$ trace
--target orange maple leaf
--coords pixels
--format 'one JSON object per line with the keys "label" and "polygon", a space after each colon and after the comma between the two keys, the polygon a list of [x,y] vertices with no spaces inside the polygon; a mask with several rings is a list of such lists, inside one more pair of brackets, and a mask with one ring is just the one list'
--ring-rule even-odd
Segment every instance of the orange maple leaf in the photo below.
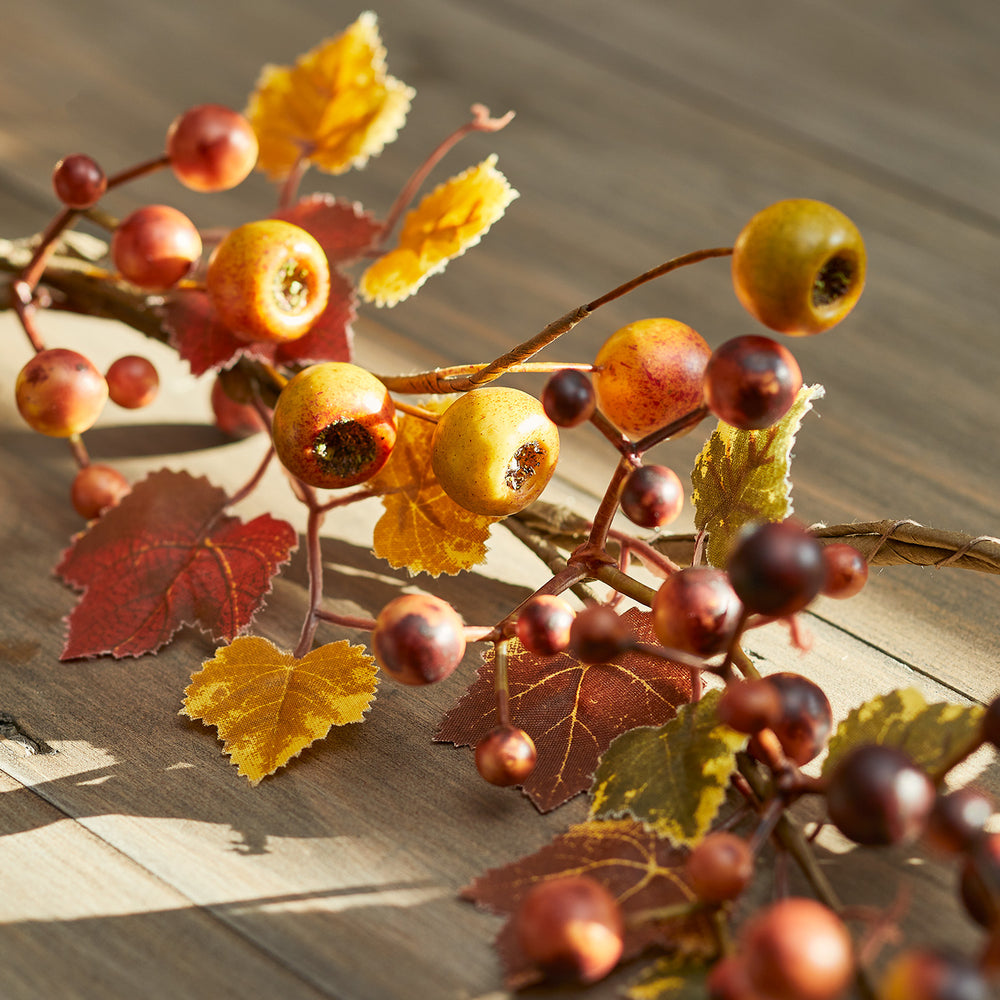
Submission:
{"label": "orange maple leaf", "polygon": [[254,786],[314,742],[326,736],[332,726],[361,721],[372,702],[377,684],[375,660],[360,646],[352,646],[345,640],[324,645],[297,659],[263,637],[243,637],[222,648],[193,675],[180,713],[216,727],[227,754]]}
{"label": "orange maple leaf", "polygon": [[495,165],[497,158],[495,154],[440,185],[423,199],[405,218],[397,247],[375,261],[361,276],[359,291],[363,298],[380,306],[392,306],[415,292],[429,276],[443,270],[449,261],[477,243],[494,222],[502,217],[507,207],[518,195]]}
{"label": "orange maple leaf", "polygon": [[[430,421],[406,415],[400,421],[396,444],[386,466],[367,484],[371,490],[381,493],[384,512],[374,528],[374,552],[395,568],[406,567],[411,573],[424,572],[436,577],[442,574],[452,575],[483,562],[486,556],[490,525],[498,519],[471,513],[452,501],[439,485],[431,467],[431,444],[435,425]],[[449,402],[437,401],[427,405],[427,409],[443,410]]]}
{"label": "orange maple leaf", "polygon": [[298,59],[293,67],[266,65],[261,72],[246,112],[260,142],[257,166],[273,180],[283,180],[303,158],[327,173],[340,174],[353,167],[363,167],[369,158],[379,154],[386,144],[394,140],[406,117],[415,91],[386,73],[385,56],[374,13],[365,12],[341,34],[324,41]]}

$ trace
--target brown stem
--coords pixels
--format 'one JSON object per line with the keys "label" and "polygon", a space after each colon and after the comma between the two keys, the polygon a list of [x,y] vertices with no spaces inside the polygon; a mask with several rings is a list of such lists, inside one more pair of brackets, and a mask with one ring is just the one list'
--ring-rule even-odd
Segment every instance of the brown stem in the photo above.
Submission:
{"label": "brown stem", "polygon": [[228,506],[235,506],[247,497],[259,484],[271,462],[275,454],[273,446],[269,446],[263,458],[258,467],[244,486],[235,492],[229,499],[227,503]]}
{"label": "brown stem", "polygon": [[709,413],[707,405],[702,405],[667,425],[653,432],[636,442],[634,446],[635,452],[641,455],[656,445],[691,429],[703,420]]}
{"label": "brown stem", "polygon": [[320,537],[320,528],[325,515],[316,500],[315,490],[303,484],[298,484],[301,488],[301,495],[309,510],[306,535],[308,570],[310,585],[308,609],[297,646],[293,655],[297,658],[303,657],[311,650],[319,618],[317,614],[323,595],[323,570]]}
{"label": "brown stem", "polygon": [[497,726],[510,727],[508,660],[507,654],[508,646],[508,640],[504,639],[495,644],[494,669],[494,686],[496,701]]}
{"label": "brown stem", "polygon": [[346,628],[370,632],[374,630],[376,623],[375,619],[359,616],[344,615],[323,609],[318,607],[313,613],[316,619]]}
{"label": "brown stem", "polygon": [[289,207],[297,195],[302,180],[310,165],[308,158],[308,153],[304,151],[299,156],[280,188],[278,206],[280,211]]}
{"label": "brown stem", "polygon": [[441,415],[433,411],[398,400],[394,400],[394,405],[397,410],[406,414],[431,423],[437,423]]}
{"label": "brown stem", "polygon": [[580,551],[587,554],[604,551],[612,521],[617,510],[626,479],[636,466],[632,458],[622,455],[618,463],[592,522],[590,534]]}
{"label": "brown stem", "polygon": [[137,164],[109,177],[107,183],[107,189],[110,190],[145,175],[168,166],[170,162],[169,156],[165,154]]}

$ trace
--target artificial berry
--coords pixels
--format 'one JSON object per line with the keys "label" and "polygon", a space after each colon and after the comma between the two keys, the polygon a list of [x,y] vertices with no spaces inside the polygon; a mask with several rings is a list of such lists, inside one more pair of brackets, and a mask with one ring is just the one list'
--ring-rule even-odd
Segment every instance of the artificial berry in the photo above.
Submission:
{"label": "artificial berry", "polygon": [[739,535],[728,560],[726,569],[734,590],[748,612],[774,616],[789,616],[804,608],[817,596],[826,579],[826,569],[820,544],[804,527],[791,519],[780,522],[766,522],[748,525]]}
{"label": "artificial berry", "polygon": [[760,1000],[759,995],[753,992],[749,980],[745,958],[737,953],[731,953],[718,961],[712,968],[705,980],[708,1000]]}
{"label": "artificial berry", "polygon": [[103,511],[119,502],[130,490],[129,483],[122,474],[110,466],[99,464],[89,464],[81,469],[76,475],[71,486],[70,496],[73,507],[84,519],[91,520],[98,517]]}
{"label": "artificial berry", "polygon": [[255,165],[258,153],[258,143],[254,130],[244,116],[226,107],[215,104],[204,104],[189,109],[172,122],[167,132],[166,150],[174,175],[187,187],[200,192],[211,192],[227,190],[236,186],[246,178]]}
{"label": "artificial berry", "polygon": [[624,941],[624,922],[616,899],[601,883],[588,876],[567,876],[540,882],[528,891],[511,919],[516,939],[525,956],[551,980],[591,983],[603,978],[617,965],[622,953]]}
{"label": "artificial berry", "polygon": [[372,650],[378,663],[394,679],[406,685],[423,685],[438,682],[452,674],[464,655],[466,643],[462,621],[450,604],[435,596],[424,594],[406,594],[392,600],[379,612],[372,634]]}
{"label": "artificial berry", "polygon": [[447,495],[460,506],[472,513],[500,518],[521,510],[539,496],[553,475],[559,456],[559,430],[546,415],[538,399],[518,389],[490,386],[465,393],[447,408],[438,421],[432,440],[431,462],[437,480]]}
{"label": "artificial berry", "polygon": [[277,343],[295,340],[307,333],[326,308],[330,290],[329,264],[324,250],[312,235],[292,223],[275,218],[246,223],[229,232],[215,249],[210,259],[206,276],[206,288],[219,320],[237,337],[243,340]]}
{"label": "artificial berry", "polygon": [[782,717],[785,708],[780,690],[765,679],[736,680],[727,684],[716,705],[716,714],[720,722],[741,733],[754,734],[763,729],[775,727]]}
{"label": "artificial berry", "polygon": [[569,647],[571,627],[576,614],[572,606],[560,597],[552,595],[539,595],[532,598],[522,607],[515,624],[515,634],[525,649],[537,655],[550,656],[564,651]]}
{"label": "artificial berry", "polygon": [[738,236],[733,249],[732,272],[735,291],[743,306],[764,325],[781,333],[799,335],[819,333],[838,323],[853,309],[864,287],[866,259],[865,245],[854,223],[838,210],[822,202],[809,199],[788,199],[774,204],[754,215]]}
{"label": "artificial berry", "polygon": [[658,465],[643,465],[633,470],[628,476],[624,484],[620,500],[621,510],[634,524],[646,528],[658,528],[670,523],[680,515],[684,500],[683,486],[677,474],[670,468]]}
{"label": "artificial berry", "polygon": [[932,950],[915,948],[903,952],[896,956],[886,969],[879,983],[878,1000],[987,1000],[990,994],[986,981],[978,969],[966,959]]}
{"label": "artificial berry", "polygon": [[833,768],[827,787],[827,808],[830,821],[849,839],[860,844],[872,846],[896,845],[911,842],[922,834],[935,800],[935,785],[924,771],[900,748],[879,744],[864,744],[851,749]]}
{"label": "artificial berry", "polygon": [[978,839],[964,861],[960,879],[960,896],[967,912],[981,926],[995,930],[1000,929],[1000,833],[988,833]]}
{"label": "artificial berry", "polygon": [[176,285],[189,271],[202,252],[202,242],[197,229],[188,217],[176,209],[165,205],[150,205],[136,210],[124,219],[116,228],[111,240],[111,256],[115,266],[124,278],[138,287],[152,291],[162,291]]}
{"label": "artificial berry", "polygon": [[608,662],[630,645],[635,637],[628,625],[612,608],[604,605],[591,605],[576,613],[570,632],[570,650],[579,661],[592,664]]}
{"label": "artificial berry", "polygon": [[855,965],[851,938],[843,922],[826,906],[810,898],[788,897],[759,911],[740,929],[739,950],[746,964],[747,977],[753,990],[771,1000],[832,1000],[840,996],[852,979]]}
{"label": "artificial berry", "polygon": [[159,377],[156,367],[147,358],[136,355],[126,355],[113,362],[105,374],[111,400],[122,408],[137,409],[147,406],[156,398],[159,388]]}
{"label": "artificial berry", "polygon": [[631,323],[614,333],[601,348],[595,360],[594,388],[598,407],[619,430],[633,438],[641,438],[679,419],[702,405],[702,386],[705,367],[711,352],[703,338],[687,325],[672,319],[652,318]]}
{"label": "artificial berry", "polygon": [[692,653],[698,656],[709,657],[725,651],[729,647],[742,616],[742,607],[725,573],[715,568],[693,565],[673,573],[660,585],[652,605],[653,623],[658,639],[664,646]]}
{"label": "artificial berry", "polygon": [[553,423],[560,427],[574,427],[590,419],[596,407],[596,395],[590,378],[581,371],[573,369],[565,369],[553,374],[546,383],[541,397],[541,401],[546,414]]}
{"label": "artificial berry", "polygon": [[968,786],[945,793],[939,792],[929,816],[925,833],[927,841],[933,846],[946,853],[961,853],[971,851],[983,833],[986,825],[993,815],[993,802],[980,791]]}
{"label": "artificial berry", "polygon": [[237,401],[229,395],[225,378],[221,375],[214,380],[210,396],[210,401],[215,425],[225,434],[234,438],[245,438],[266,430],[267,426],[259,411],[250,403]]}
{"label": "artificial berry", "polygon": [[338,489],[361,483],[375,475],[388,460],[396,440],[395,406],[385,386],[365,369],[345,362],[326,362],[305,368],[291,379],[281,391],[273,412],[272,434],[277,457],[291,474],[309,485],[325,489]]}
{"label": "artificial berry", "polygon": [[477,743],[475,750],[475,760],[477,771],[487,782],[499,786],[509,786],[521,784],[528,778],[534,769],[537,758],[536,748],[530,736],[522,730],[511,726],[500,726],[491,731]]}
{"label": "artificial berry", "polygon": [[69,437],[89,429],[99,417],[108,398],[108,384],[94,365],[83,354],[64,348],[52,348],[37,353],[23,367],[16,378],[15,391],[16,405],[22,417],[32,429],[48,436]]}
{"label": "artificial berry", "polygon": [[84,154],[74,154],[61,159],[55,166],[52,176],[53,187],[56,195],[63,204],[72,209],[83,210],[91,207],[98,202],[107,189],[107,178],[104,172],[94,159]]}
{"label": "artificial berry", "polygon": [[827,571],[826,580],[821,590],[823,595],[838,599],[844,599],[854,596],[862,590],[868,579],[868,563],[864,556],[854,547],[845,543],[833,543],[823,547],[823,557]]}
{"label": "artificial berry", "polygon": [[[787,758],[797,765],[802,766],[817,757],[827,745],[833,726],[832,708],[828,699],[820,687],[809,679],[799,674],[790,672],[780,672],[763,677],[763,682],[778,693],[780,704],[780,713],[770,724]],[[751,740],[751,751],[755,747]]]}
{"label": "artificial berry", "polygon": [[754,872],[754,855],[746,840],[734,834],[723,831],[717,831],[707,835],[694,847],[685,864],[685,875],[691,888],[699,899],[708,903],[719,903],[734,899],[744,891],[752,879]]}
{"label": "artificial berry", "polygon": [[793,355],[782,345],[767,337],[746,334],[727,341],[713,352],[704,372],[704,391],[705,401],[712,413],[723,422],[743,430],[759,430],[772,426],[790,409],[802,384],[801,371]]}

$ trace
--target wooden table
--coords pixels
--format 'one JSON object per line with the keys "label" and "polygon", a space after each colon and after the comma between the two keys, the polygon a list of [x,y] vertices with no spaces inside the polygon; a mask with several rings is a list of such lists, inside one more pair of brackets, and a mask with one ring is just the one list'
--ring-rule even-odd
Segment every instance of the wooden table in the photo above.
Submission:
{"label": "wooden table", "polygon": [[[857,222],[869,246],[869,284],[858,310],[837,331],[792,345],[807,378],[828,391],[800,434],[794,468],[796,513],[808,522],[906,518],[975,535],[998,533],[1000,423],[997,270],[1000,263],[1000,10],[984,0],[676,1],[524,0],[386,0],[378,10],[391,71],[419,92],[403,133],[365,172],[307,181],[383,212],[409,171],[478,101],[518,116],[502,134],[469,138],[433,176],[437,181],[494,151],[521,197],[482,243],[395,311],[365,310],[356,330],[358,359],[380,371],[489,359],[567,310],[665,258],[703,246],[727,245],[754,211],[781,197],[806,195],[833,202]],[[536,849],[586,814],[582,797],[542,818],[522,796],[484,785],[465,751],[430,743],[434,726],[476,669],[473,653],[458,676],[427,692],[383,686],[368,722],[336,732],[255,789],[235,774],[212,731],[177,715],[185,684],[213,646],[190,632],[156,657],[59,663],[63,619],[74,599],[49,573],[80,522],[66,501],[73,468],[63,444],[30,434],[18,420],[9,388],[0,398],[4,474],[0,482],[0,710],[55,753],[27,755],[19,742],[0,740],[0,989],[5,998],[67,997],[498,998],[505,995],[491,941],[500,921],[456,899],[457,890],[482,871]],[[113,170],[159,152],[167,123],[187,105],[212,100],[241,108],[263,62],[286,63],[357,16],[356,8],[308,0],[288,4],[39,0],[6,6],[0,62],[0,236],[38,232],[54,210],[48,174],[60,155],[87,150]],[[820,601],[806,617],[815,648],[800,660],[780,628],[754,637],[763,670],[802,669],[825,685],[838,715],[877,691],[913,684],[933,699],[988,701],[996,693],[997,581],[981,573],[908,567],[877,571],[865,593],[850,602]],[[133,479],[167,463],[235,487],[262,452],[260,440],[224,445],[207,421],[207,390],[161,345],[81,318],[45,318],[50,343],[84,348],[99,364],[135,348],[155,358],[165,376],[162,400],[138,416],[109,415],[87,440]],[[585,361],[622,322],[653,314],[685,319],[713,344],[756,329],[731,294],[725,260],[677,274],[603,310],[571,335],[572,356]],[[903,879],[917,890],[906,926],[916,940],[942,939],[970,953],[980,938],[956,900],[954,866],[880,854],[852,868],[831,852],[826,861],[850,903],[890,902]],[[371,511],[329,519],[324,547],[332,606],[371,614],[410,580],[371,557],[366,539]],[[494,621],[542,579],[540,567],[497,528],[492,560],[469,578],[441,580],[438,589],[470,621]],[[201,225],[231,225],[269,212],[273,197],[260,177],[223,196],[192,195],[164,173],[116,193],[113,212],[160,200],[187,210]],[[614,462],[587,432],[571,432],[552,498],[588,509]],[[258,623],[260,632],[292,646],[304,600],[305,563],[297,556]],[[303,518],[276,472],[243,511],[278,510],[302,530]],[[11,316],[1,315],[4,383],[9,385],[29,351]],[[662,450],[662,460],[685,472],[703,439],[698,433]],[[997,763],[987,755],[969,765],[978,783],[997,790]],[[637,973],[633,965],[588,994],[607,998]]]}

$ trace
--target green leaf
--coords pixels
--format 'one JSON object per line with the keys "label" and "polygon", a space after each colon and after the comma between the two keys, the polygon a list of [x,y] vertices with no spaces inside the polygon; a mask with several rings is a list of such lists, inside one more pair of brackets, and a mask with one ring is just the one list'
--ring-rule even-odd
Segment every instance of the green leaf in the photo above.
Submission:
{"label": "green leaf", "polygon": [[899,747],[910,755],[916,763],[929,771],[934,771],[975,736],[984,710],[981,706],[946,703],[928,704],[922,694],[914,688],[905,688],[883,694],[853,709],[840,724],[830,742],[828,754],[823,765],[823,773],[828,774],[847,751],[858,745],[876,743]]}
{"label": "green leaf", "polygon": [[721,421],[699,454],[692,475],[696,528],[708,531],[707,560],[714,566],[723,566],[736,534],[746,523],[759,520],[778,521],[786,519],[792,512],[790,469],[791,451],[802,420],[817,399],[825,394],[823,386],[817,384],[801,388],[791,408],[777,424],[763,430],[743,431]]}
{"label": "green leaf", "polygon": [[747,738],[719,722],[715,710],[720,692],[712,690],[697,703],[681,706],[676,717],[661,727],[640,727],[629,731],[614,740],[602,758],[591,791],[592,798],[591,817],[631,816],[651,827],[657,835],[665,837],[678,846],[692,846],[702,839],[724,801],[730,778],[736,768],[736,753],[745,746]]}
{"label": "green leaf", "polygon": [[684,955],[661,956],[645,968],[637,979],[627,987],[623,995],[628,1000],[704,1000],[708,967]]}

